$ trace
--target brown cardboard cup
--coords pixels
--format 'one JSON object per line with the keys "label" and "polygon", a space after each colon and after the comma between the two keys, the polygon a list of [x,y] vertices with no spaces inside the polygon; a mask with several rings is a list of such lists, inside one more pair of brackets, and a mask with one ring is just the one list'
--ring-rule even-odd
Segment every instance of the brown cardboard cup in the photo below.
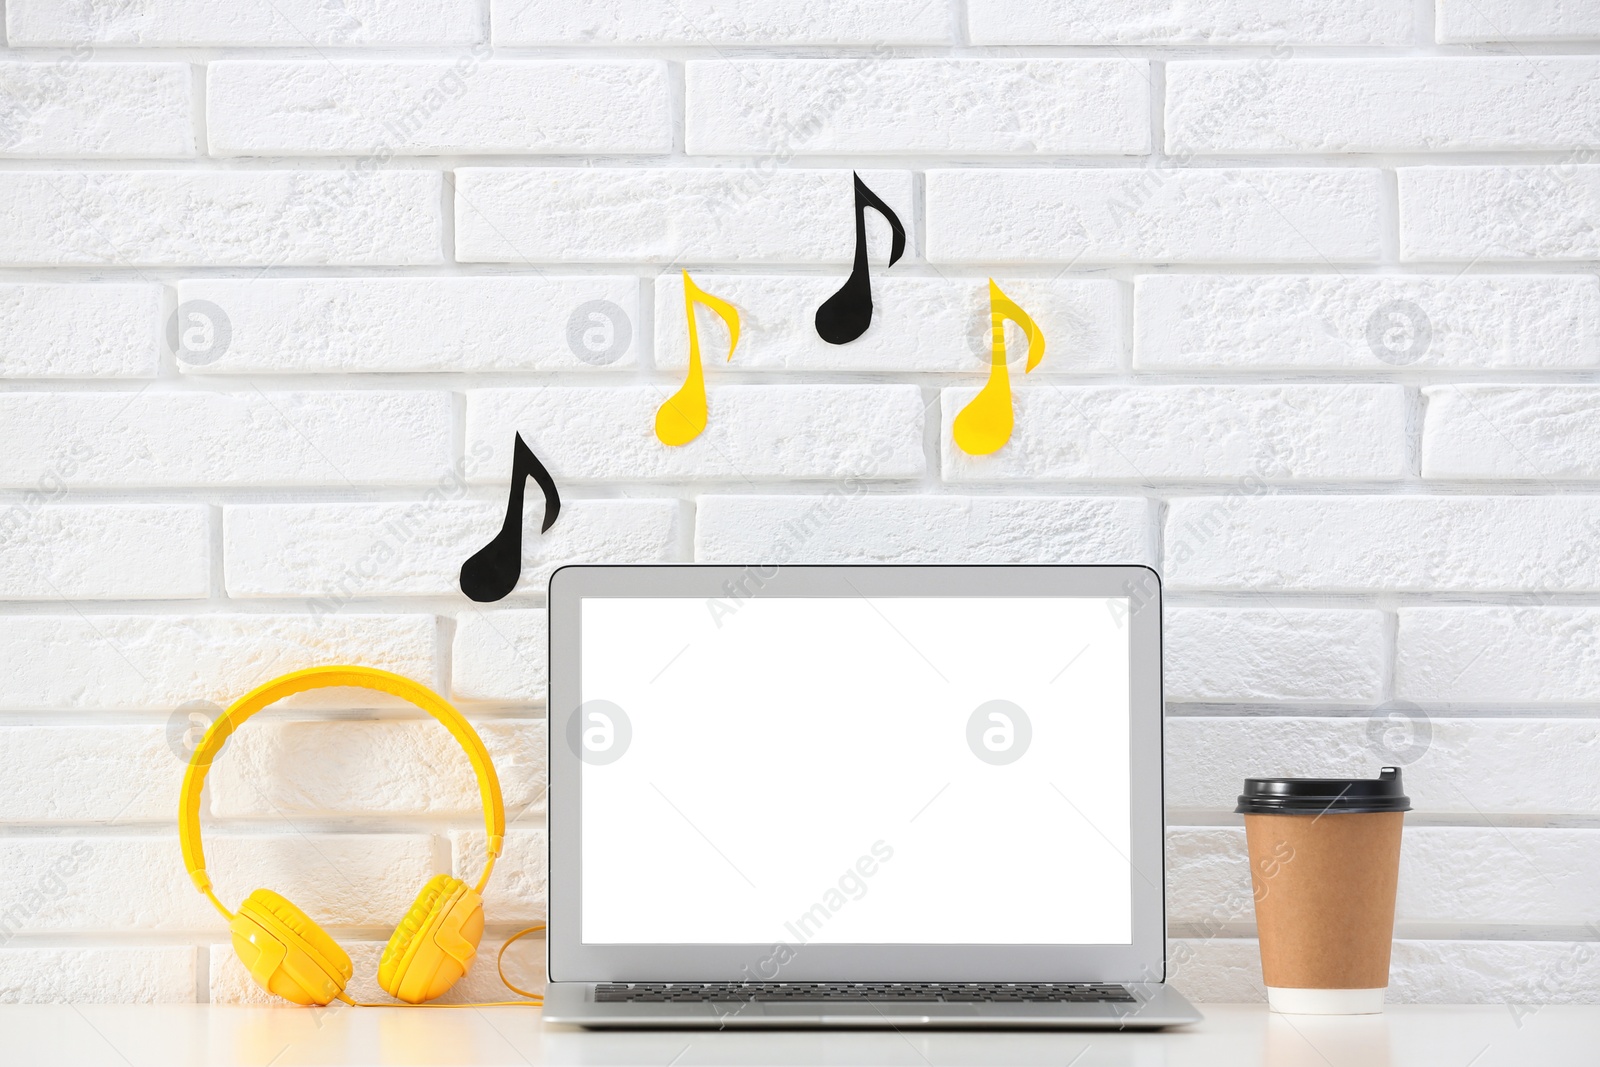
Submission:
{"label": "brown cardboard cup", "polygon": [[1359,1014],[1381,1012],[1389,971],[1403,814],[1410,806],[1397,768],[1385,768],[1378,779],[1248,779],[1236,810],[1244,812],[1263,972],[1271,1008],[1278,1012],[1312,1014]]}

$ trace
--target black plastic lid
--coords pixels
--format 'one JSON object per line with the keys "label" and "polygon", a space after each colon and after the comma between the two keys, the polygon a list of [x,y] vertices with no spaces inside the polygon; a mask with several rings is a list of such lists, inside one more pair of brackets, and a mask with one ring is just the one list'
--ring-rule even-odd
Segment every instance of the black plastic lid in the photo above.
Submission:
{"label": "black plastic lid", "polygon": [[1402,812],[1411,810],[1409,798],[1404,794],[1401,770],[1397,767],[1383,767],[1377,779],[1271,778],[1251,778],[1245,780],[1244,793],[1239,796],[1235,812],[1250,814],[1300,814]]}

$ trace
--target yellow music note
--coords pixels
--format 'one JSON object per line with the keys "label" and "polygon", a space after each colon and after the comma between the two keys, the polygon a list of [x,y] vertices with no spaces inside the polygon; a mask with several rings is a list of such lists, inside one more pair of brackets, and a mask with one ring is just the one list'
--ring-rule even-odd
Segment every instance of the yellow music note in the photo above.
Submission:
{"label": "yellow music note", "polygon": [[1045,343],[1042,333],[1032,319],[989,279],[991,327],[991,369],[988,381],[982,390],[954,419],[952,427],[955,442],[964,451],[973,455],[986,455],[997,451],[1007,443],[1013,431],[1014,415],[1005,346],[1004,321],[1009,318],[1023,328],[1028,339],[1028,348],[1025,372],[1031,372],[1042,359]]}
{"label": "yellow music note", "polygon": [[730,361],[739,337],[739,315],[736,309],[725,301],[701,290],[684,270],[683,276],[689,347],[687,379],[679,391],[660,406],[655,418],[655,432],[660,441],[669,446],[679,446],[694,440],[705,428],[708,421],[708,407],[694,305],[698,300],[722,318],[730,333],[730,345],[728,355]]}

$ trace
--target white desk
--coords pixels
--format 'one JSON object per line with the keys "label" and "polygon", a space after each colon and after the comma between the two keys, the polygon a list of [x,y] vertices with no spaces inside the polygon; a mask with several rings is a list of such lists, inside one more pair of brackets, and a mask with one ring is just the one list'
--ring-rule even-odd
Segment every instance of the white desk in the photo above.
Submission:
{"label": "white desk", "polygon": [[161,1067],[201,1064],[269,1065],[426,1064],[481,1065],[588,1064],[690,1067],[703,1064],[841,1065],[931,1067],[950,1065],[1147,1065],[1165,1067],[1383,1067],[1412,1064],[1446,1067],[1537,1067],[1600,1063],[1600,1006],[1394,1006],[1383,1016],[1331,1018],[1270,1015],[1263,1005],[1203,1005],[1204,1023],[1162,1033],[836,1032],[726,1033],[595,1033],[542,1025],[537,1011],[518,1007],[463,1010],[238,1008],[196,1006],[66,1005],[0,1007],[0,1061],[9,1064],[104,1064]]}

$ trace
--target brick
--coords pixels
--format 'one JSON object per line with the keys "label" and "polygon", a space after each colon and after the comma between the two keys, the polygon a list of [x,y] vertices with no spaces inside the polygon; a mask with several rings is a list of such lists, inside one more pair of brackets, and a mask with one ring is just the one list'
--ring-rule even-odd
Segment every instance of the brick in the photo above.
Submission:
{"label": "brick", "polygon": [[7,171],[0,174],[0,209],[10,221],[0,263],[15,266],[150,266],[190,264],[212,266],[355,265],[404,265],[440,262],[442,181],[437,172],[388,170],[369,173],[353,168],[336,170]]}
{"label": "brick", "polygon": [[1592,118],[1600,101],[1600,61],[1592,57],[1518,56],[1290,60],[1263,67],[1259,60],[1175,62],[1166,65],[1166,152],[1212,154],[1552,150],[1600,146],[1600,127]]}
{"label": "brick", "polygon": [[1436,19],[1436,39],[1442,43],[1579,40],[1600,38],[1600,11],[1590,5],[1562,0],[1438,0]]}
{"label": "brick", "polygon": [[1580,607],[1483,607],[1402,608],[1399,613],[1396,667],[1396,692],[1401,698],[1424,703],[1450,702],[1470,705],[1497,704],[1518,707],[1541,704],[1591,703],[1600,698],[1600,651],[1594,641],[1600,610]]}
{"label": "brick", "polygon": [[153,378],[159,368],[162,289],[159,285],[112,283],[60,285],[56,284],[0,283],[0,377]]}
{"label": "brick", "polygon": [[[9,837],[0,842],[0,900],[6,900],[5,923],[19,933],[225,931],[225,922],[188,880],[176,834],[156,836]],[[316,922],[333,926],[368,926],[398,920],[433,871],[433,840],[428,834],[286,833],[232,835],[212,832],[205,839],[207,867],[222,901],[234,906],[256,887],[267,886],[294,902]],[[115,871],[116,877],[92,877],[95,871]]]}
{"label": "brick", "polygon": [[[230,597],[310,596],[342,603],[354,597],[432,595],[459,596],[460,566],[501,529],[506,503],[425,500],[411,503],[250,505],[230,507],[224,510],[225,580]],[[516,595],[543,595],[552,570],[569,562],[667,562],[676,558],[681,505],[669,500],[564,500],[559,520],[547,533],[539,534],[543,504],[537,486],[529,482],[524,522],[523,569]],[[461,483],[455,483],[454,496],[463,492]]]}
{"label": "brick", "polygon": [[9,668],[0,684],[0,708],[14,711],[87,709],[172,711],[189,701],[209,701],[224,706],[256,685],[289,671],[328,663],[352,663],[388,669],[426,683],[435,676],[437,625],[434,615],[306,615],[278,614],[174,616],[95,615],[75,614],[0,616],[0,645],[8,649]]}
{"label": "brick", "polygon": [[933,263],[963,263],[1288,262],[1359,262],[1376,260],[1380,250],[1379,171],[1364,169],[1013,169],[929,170],[926,175],[927,259]]}
{"label": "brick", "polygon": [[279,278],[183,280],[176,285],[179,303],[203,299],[220,308],[228,324],[228,345],[216,358],[200,363],[177,359],[181,372],[210,374],[619,370],[637,366],[642,339],[638,279],[619,277],[552,278],[514,277],[348,278]]}
{"label": "brick", "polygon": [[967,22],[972,43],[982,45],[1051,45],[1166,44],[1272,44],[1283,50],[1286,45],[1410,44],[1413,39],[1412,5],[1403,0],[1198,0],[1177,10],[1166,0],[969,0]]}
{"label": "brick", "polygon": [[447,61],[410,62],[224,61],[209,64],[207,78],[207,117],[209,150],[216,155],[394,155],[556,153],[569,154],[667,152],[673,148],[666,63],[658,60],[598,61],[483,62],[476,52]]}
{"label": "brick", "polygon": [[433,45],[473,42],[483,38],[480,9],[474,0],[415,0],[399,7],[369,0],[330,6],[315,0],[278,0],[260,7],[219,6],[201,0],[114,6],[96,4],[64,5],[46,0],[11,0],[6,9],[7,40],[10,45],[66,45],[81,42],[112,45],[277,45],[301,48],[310,46]]}
{"label": "brick", "polygon": [[1459,260],[1478,261],[1538,259],[1555,260],[1590,260],[1600,257],[1600,165],[1563,164],[1559,166],[1465,166],[1400,168],[1398,172],[1401,257],[1406,260],[1425,261]]}
{"label": "brick", "polygon": [[[275,721],[255,723],[235,736],[212,768],[209,780],[212,813],[219,817],[273,817],[278,819],[363,818],[384,815],[455,818],[482,825],[482,798],[467,755],[443,726],[431,719],[379,721]],[[543,720],[493,719],[473,723],[493,759],[509,819],[542,807],[545,784],[545,730]]]}
{"label": "brick", "polygon": [[[733,303],[741,312],[740,340],[734,358],[720,370],[870,371],[987,373],[991,357],[988,290],[982,279],[885,277],[879,260],[873,266],[873,323],[859,340],[843,346],[825,343],[814,330],[815,310],[843,284],[844,276],[778,275],[695,275],[699,287]],[[999,278],[1001,289],[1031,315],[1047,340],[1047,357],[1033,374],[1109,373],[1122,367],[1123,286],[1112,280]],[[681,275],[664,274],[655,281],[655,364],[678,369],[687,365],[687,343]],[[696,307],[702,351],[725,350],[727,333],[718,316]],[[1021,328],[1007,323],[1008,355],[1020,360],[1027,350]]]}
{"label": "brick", "polygon": [[[850,264],[854,247],[853,188],[850,170],[543,168],[457,168],[456,172],[456,258],[463,262],[564,262],[687,264],[707,261]],[[862,171],[859,176],[908,224],[913,220],[910,174],[894,171]],[[887,226],[870,231],[869,253],[874,263],[886,262],[890,248]]]}
{"label": "brick", "polygon": [[1374,703],[1380,701],[1388,646],[1381,612],[1365,610],[1188,608],[1170,607],[1164,615],[1164,690],[1168,702],[1285,703],[1315,701]]}
{"label": "brick", "polygon": [[1254,939],[1208,935],[1203,937],[1183,938],[1169,935],[1167,946],[1167,981],[1191,1001],[1224,1005],[1212,1012],[1227,1012],[1230,1006],[1264,1002],[1267,996],[1262,982],[1258,942]]}
{"label": "brick", "polygon": [[[1445,827],[1412,825],[1403,832],[1396,926],[1427,923],[1580,925],[1589,918],[1589,887],[1598,873],[1593,871],[1596,830],[1510,827]],[[1169,921],[1178,924],[1252,923],[1255,915],[1243,827],[1175,827],[1167,835]]]}
{"label": "brick", "polygon": [[[1232,812],[1244,778],[1265,773],[1304,776],[1372,776],[1381,765],[1402,765],[1407,792],[1416,811],[1479,817],[1572,815],[1591,816],[1600,812],[1600,721],[1584,718],[1454,718],[1402,706],[1384,705],[1369,715],[1329,716],[1168,717],[1166,721],[1166,796],[1169,815],[1181,822],[1184,812]],[[1402,622],[1402,632],[1416,629],[1412,622]]]}
{"label": "brick", "polygon": [[1600,348],[1590,340],[1600,334],[1600,283],[1591,275],[1163,275],[1142,275],[1135,280],[1134,365],[1140,369],[1205,370],[1419,369],[1588,368],[1600,361]]}
{"label": "brick", "polygon": [[548,629],[544,609],[506,610],[473,610],[458,617],[453,647],[453,695],[459,699],[508,703],[547,703]]}
{"label": "brick", "polygon": [[[0,436],[8,456],[2,484],[30,488],[57,477],[71,489],[136,486],[338,485],[423,484],[450,473],[451,395],[441,391],[264,392],[258,389],[249,392],[19,393],[0,395]],[[57,473],[71,466],[70,478]]]}
{"label": "brick", "polygon": [[13,725],[0,727],[0,750],[27,755],[0,779],[0,819],[7,823],[96,822],[105,824],[171,820],[186,763],[187,750],[171,745],[160,724],[81,724]]}
{"label": "brick", "polygon": [[957,448],[950,433],[953,420],[980,390],[976,386],[942,390],[942,447],[944,479],[955,482],[1021,479],[1055,480],[1236,479],[1395,479],[1406,474],[1403,393],[1398,387],[1378,385],[1310,385],[1055,386],[1025,382],[1014,385],[1015,428],[1009,444],[990,456],[971,456]]}
{"label": "brick", "polygon": [[[1396,941],[1392,961],[1391,998],[1397,1002],[1447,1004],[1590,1004],[1600,997],[1600,969],[1592,941],[1484,940]],[[1455,1057],[1463,1050],[1468,1057],[1481,1051],[1483,1043],[1477,1034],[1467,1033],[1444,1037],[1449,1049],[1434,1045],[1440,1054]]]}
{"label": "brick", "polygon": [[[503,856],[499,859],[484,898],[486,914],[492,914],[497,923],[532,923],[546,919],[547,847],[545,830],[541,827],[519,828],[508,824]],[[472,878],[481,870],[485,855],[484,832],[480,830],[453,831],[450,836],[457,877]]]}
{"label": "brick", "polygon": [[928,59],[888,60],[869,55],[846,59],[720,59],[685,63],[686,150],[691,154],[814,154],[920,152],[952,154],[1141,154],[1149,152],[1149,62],[1135,59]]}
{"label": "brick", "polygon": [[1595,430],[1596,415],[1600,410],[1600,391],[1591,386],[1507,386],[1467,383],[1425,387],[1422,391],[1426,406],[1422,443],[1422,472],[1424,477],[1475,479],[1592,479],[1600,475],[1600,431]]}
{"label": "brick", "polygon": [[[211,1004],[284,1007],[284,1002],[270,995],[254,982],[229,943],[209,945],[209,1000]],[[521,999],[499,980],[496,963],[505,938],[490,934],[481,941],[472,968],[448,991],[430,1003],[445,1004],[481,1003]],[[393,1002],[378,986],[376,976],[386,941],[354,941],[341,938],[340,943],[352,960],[353,976],[345,991],[356,1001],[385,1004]],[[531,992],[541,991],[545,982],[543,935],[532,935],[516,943],[503,958],[506,975],[515,986]],[[487,917],[492,925],[497,919],[492,912]],[[343,1011],[342,1005],[328,1010]]]}
{"label": "brick", "polygon": [[[209,591],[209,515],[202,506],[77,506],[62,504],[29,504],[25,502],[0,508],[0,598],[13,600],[112,599],[173,599],[206,597]],[[64,487],[53,492],[33,490],[45,499],[67,493]],[[47,485],[63,485],[65,480],[51,477]]]}
{"label": "brick", "polygon": [[887,4],[879,0],[839,0],[822,8],[799,0],[697,0],[688,4],[644,5],[614,0],[587,0],[579,4],[554,0],[531,0],[525,3],[491,3],[491,25],[495,46],[684,44],[693,45],[828,45],[951,44],[948,7],[937,0],[909,0]]}
{"label": "brick", "polygon": [[[1590,941],[1451,940],[1395,940],[1387,999],[1391,1003],[1481,1004],[1588,1004],[1600,995],[1600,966]],[[1178,990],[1200,1001],[1248,1002],[1265,1000],[1258,945],[1254,939],[1217,937],[1174,940],[1171,949]],[[1481,1030],[1453,1026],[1429,1035],[1426,1056],[1444,1062],[1467,1062],[1483,1053],[1486,1037]],[[1336,1047],[1349,1039],[1350,1019],[1295,1016],[1295,1047]],[[1499,1035],[1508,1049],[1515,1040],[1508,1032]],[[1516,1019],[1506,1019],[1505,1027],[1515,1027]]]}
{"label": "brick", "polygon": [[[467,394],[467,444],[505,441],[519,430],[559,483],[609,480],[743,480],[763,478],[824,479],[918,477],[926,469],[922,445],[925,403],[917,387],[898,385],[788,385],[709,388],[709,425],[696,439],[681,447],[665,447],[654,435],[655,412],[677,386],[652,386],[606,389],[473,390]],[[483,480],[503,482],[509,472],[509,458],[499,453],[484,469]]]}
{"label": "brick", "polygon": [[92,1003],[194,1003],[196,990],[196,955],[192,946],[9,947],[0,950],[0,1004]]}
{"label": "brick", "polygon": [[1600,522],[1600,500],[1590,497],[1261,496],[1245,485],[1233,496],[1174,499],[1168,506],[1164,552],[1166,581],[1175,589],[1295,590],[1412,592],[1538,590],[1591,590],[1600,588],[1600,567],[1585,548],[1593,539],[1574,532]]}
{"label": "brick", "polygon": [[773,560],[802,563],[1148,563],[1150,511],[1143,499],[1104,497],[980,497],[868,495],[847,489],[829,496],[793,495],[702,496],[696,502],[696,561],[711,563],[741,563]]}
{"label": "brick", "polygon": [[187,64],[89,63],[77,50],[50,63],[12,62],[0,74],[0,93],[9,103],[0,134],[0,156],[16,158],[42,157],[63,158],[126,157],[177,158],[195,155],[191,102],[190,68]]}
{"label": "brick", "polygon": [[1454,826],[1408,828],[1403,849],[1397,916],[1399,922],[1425,924],[1447,921],[1488,925],[1543,925],[1574,927],[1593,922],[1593,886],[1596,880],[1597,834],[1594,829]]}

